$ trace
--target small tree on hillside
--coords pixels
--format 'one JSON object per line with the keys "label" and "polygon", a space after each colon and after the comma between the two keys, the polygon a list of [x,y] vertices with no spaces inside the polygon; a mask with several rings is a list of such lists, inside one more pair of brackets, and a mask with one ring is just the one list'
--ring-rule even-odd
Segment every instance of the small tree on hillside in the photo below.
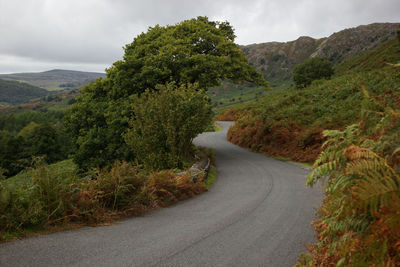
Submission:
{"label": "small tree on hillside", "polygon": [[295,67],[293,75],[293,80],[297,88],[303,88],[311,84],[315,80],[324,78],[326,79],[330,79],[334,72],[332,64],[328,59],[320,57],[313,57],[300,64]]}

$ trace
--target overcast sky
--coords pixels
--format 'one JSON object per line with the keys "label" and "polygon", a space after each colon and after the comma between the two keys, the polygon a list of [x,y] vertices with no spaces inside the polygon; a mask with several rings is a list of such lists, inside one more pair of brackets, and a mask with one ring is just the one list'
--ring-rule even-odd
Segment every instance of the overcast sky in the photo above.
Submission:
{"label": "overcast sky", "polygon": [[101,72],[123,56],[123,45],[131,42],[135,36],[146,30],[150,26],[172,24],[198,16],[207,16],[212,20],[229,21],[234,28],[237,36],[236,43],[247,44],[274,41],[290,41],[302,36],[310,36],[316,38],[326,37],[342,29],[375,22],[400,22],[400,0],[238,0],[98,0],[0,0],[0,73],[43,71],[57,68]]}

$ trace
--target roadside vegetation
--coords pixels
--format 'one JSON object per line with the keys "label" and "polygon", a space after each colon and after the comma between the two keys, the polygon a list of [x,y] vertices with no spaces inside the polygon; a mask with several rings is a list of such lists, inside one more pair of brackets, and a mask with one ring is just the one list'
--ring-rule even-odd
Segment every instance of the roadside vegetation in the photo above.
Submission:
{"label": "roadside vegetation", "polygon": [[314,164],[314,168],[307,180],[307,184],[311,186],[321,179],[325,185],[325,198],[317,213],[317,220],[312,222],[318,237],[318,243],[307,245],[309,252],[300,256],[297,266],[400,266],[400,227],[400,105],[400,70],[397,64],[400,60],[400,39],[393,39],[366,53],[337,66],[330,80],[325,79],[312,81],[310,85],[274,93],[260,101],[242,105],[220,114],[218,120],[228,119],[237,121],[227,134],[230,141],[241,146],[270,155]]}
{"label": "roadside vegetation", "polygon": [[[352,73],[352,64],[346,61],[347,72],[342,65],[337,66],[341,73],[336,73],[330,80],[316,80],[309,86],[302,89],[292,89],[274,92],[261,100],[240,105],[222,112],[217,116],[215,120],[236,120],[235,125],[228,131],[228,139],[232,142],[241,146],[273,156],[289,157],[295,161],[313,163],[321,151],[321,146],[324,141],[322,134],[324,129],[341,129],[360,120],[363,97],[362,88],[366,89],[371,97],[376,97],[390,90],[398,92],[400,83],[400,73],[397,67],[383,63],[377,64],[377,68],[373,69],[368,68],[364,71],[358,68]],[[364,61],[366,66],[374,65],[373,61],[367,64],[368,60],[379,60],[378,55],[393,60],[387,63],[400,62],[400,53],[393,53],[400,50],[400,43],[394,39],[361,56],[354,59],[355,62]]]}
{"label": "roadside vegetation", "polygon": [[[248,81],[266,88],[267,82],[248,62],[238,45],[234,44],[235,34],[228,22],[214,22],[205,17],[198,17],[175,25],[150,27],[147,32],[137,36],[131,44],[126,45],[123,59],[116,62],[108,69],[105,78],[100,78],[80,89],[80,93],[72,105],[64,111],[28,111],[0,116],[0,125],[7,134],[2,134],[0,145],[4,148],[0,152],[1,167],[0,196],[0,239],[8,239],[39,229],[68,224],[88,225],[106,222],[129,215],[140,214],[146,210],[165,206],[200,193],[209,188],[215,179],[215,169],[211,171],[211,180],[205,182],[204,174],[196,175],[186,171],[196,160],[199,149],[192,144],[193,138],[211,126],[213,115],[207,89],[220,85],[222,79],[237,82]],[[30,166],[30,170],[20,171]]]}
{"label": "roadside vegetation", "polygon": [[35,230],[46,229],[53,225],[73,224],[78,225],[93,225],[108,222],[131,215],[139,215],[147,210],[166,206],[200,193],[205,190],[204,176],[199,177],[195,183],[188,172],[178,176],[176,170],[145,171],[135,164],[117,161],[107,169],[94,169],[85,176],[78,175],[77,168],[71,168],[72,161],[65,162],[69,168],[62,170],[60,166],[48,165],[39,161],[36,166],[23,177],[15,177],[0,184],[1,191],[0,198],[0,240],[5,240],[23,235]]}
{"label": "roadside vegetation", "polygon": [[324,130],[325,141],[322,152],[314,163],[314,169],[308,177],[307,184],[314,185],[318,180],[327,178],[325,191],[327,195],[317,213],[318,219],[312,223],[317,233],[318,244],[308,246],[309,253],[301,256],[299,266],[400,266],[400,113],[400,94],[392,91],[376,97],[369,96],[368,92],[364,91],[365,96],[361,120],[357,123],[348,126],[343,130]]}

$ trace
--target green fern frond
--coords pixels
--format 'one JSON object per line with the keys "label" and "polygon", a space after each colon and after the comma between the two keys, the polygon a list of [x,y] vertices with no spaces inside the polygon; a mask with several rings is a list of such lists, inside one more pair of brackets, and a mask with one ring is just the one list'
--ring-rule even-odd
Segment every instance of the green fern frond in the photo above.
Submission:
{"label": "green fern frond", "polygon": [[381,206],[389,206],[393,198],[400,195],[400,176],[396,174],[395,170],[387,164],[386,160],[376,155],[376,158],[367,160],[365,159],[355,161],[348,163],[345,170],[347,175],[354,175],[361,178],[356,180],[357,185],[353,186],[353,191],[352,195],[358,200],[353,203],[360,208],[369,213],[369,215],[374,216],[374,213],[378,212]]}
{"label": "green fern frond", "polygon": [[313,169],[313,171],[308,175],[307,180],[307,185],[311,186],[315,184],[316,181],[324,176],[328,176],[329,175],[337,168],[338,163],[336,160],[332,160],[325,163],[321,163],[320,165]]}

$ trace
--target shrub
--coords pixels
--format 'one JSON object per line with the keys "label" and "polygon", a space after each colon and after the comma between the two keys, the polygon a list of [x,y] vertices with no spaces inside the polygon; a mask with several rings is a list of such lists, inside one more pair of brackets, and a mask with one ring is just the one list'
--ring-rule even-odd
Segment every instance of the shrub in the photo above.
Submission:
{"label": "shrub", "polygon": [[324,79],[329,79],[333,74],[333,68],[331,64],[328,59],[319,57],[313,57],[300,64],[295,67],[293,74],[293,80],[297,88],[303,88],[311,84],[313,80]]}
{"label": "shrub", "polygon": [[97,169],[93,175],[94,179],[82,184],[82,192],[90,191],[94,194],[100,208],[105,208],[113,210],[118,210],[134,202],[138,194],[139,194],[144,183],[147,178],[140,170],[140,168],[126,162],[117,161],[108,169]]}
{"label": "shrub", "polygon": [[212,114],[210,102],[205,92],[202,90],[197,91],[195,85],[176,87],[172,85],[167,85],[158,87],[158,91],[154,92],[147,91],[140,96],[136,95],[132,96],[132,108],[134,117],[130,122],[131,127],[125,136],[126,142],[132,149],[140,162],[144,164],[145,168],[152,169],[180,168],[184,167],[185,159],[192,157],[192,140],[200,133],[204,131],[211,122],[212,118]]}
{"label": "shrub", "polygon": [[163,170],[161,171],[151,173],[148,180],[143,188],[142,195],[142,199],[146,200],[146,205],[153,207],[164,207],[168,205],[172,204],[180,200],[183,200],[198,194],[205,191],[205,186],[201,179],[198,179],[195,184],[190,177],[186,174],[185,174],[179,176],[171,170]]}

